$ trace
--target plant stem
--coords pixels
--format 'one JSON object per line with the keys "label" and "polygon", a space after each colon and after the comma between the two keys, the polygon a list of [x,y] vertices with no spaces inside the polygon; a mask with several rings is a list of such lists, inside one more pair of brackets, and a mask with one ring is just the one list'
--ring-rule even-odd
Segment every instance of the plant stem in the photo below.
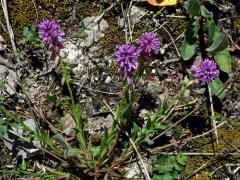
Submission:
{"label": "plant stem", "polygon": [[217,145],[218,143],[218,135],[216,126],[216,122],[214,118],[215,116],[213,104],[212,95],[210,87],[208,85],[209,97],[211,109],[211,116],[213,117],[212,122],[212,127],[214,128],[214,132],[216,137]]}
{"label": "plant stem", "polygon": [[66,81],[67,86],[70,96],[72,105],[75,106],[75,103],[72,91],[70,86],[70,82],[68,81]]}

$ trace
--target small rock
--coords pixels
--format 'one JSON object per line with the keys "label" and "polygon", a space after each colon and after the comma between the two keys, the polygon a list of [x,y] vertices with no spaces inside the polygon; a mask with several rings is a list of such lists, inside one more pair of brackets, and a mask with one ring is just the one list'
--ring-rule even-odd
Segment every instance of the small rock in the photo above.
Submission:
{"label": "small rock", "polygon": [[87,17],[83,19],[83,24],[85,28],[86,28],[84,32],[86,33],[87,37],[80,45],[80,46],[85,47],[90,47],[94,42],[98,42],[100,38],[104,37],[105,36],[105,32],[108,28],[109,26],[106,20],[102,19],[99,19],[102,17],[98,16],[90,16],[92,17]]}
{"label": "small rock", "polygon": [[154,69],[152,69],[151,73],[154,74],[156,73],[156,70]]}
{"label": "small rock", "polygon": [[105,83],[108,84],[110,83],[112,79],[111,78],[110,76],[107,76],[106,80],[105,78]]}
{"label": "small rock", "polygon": [[63,117],[62,122],[62,129],[65,134],[69,136],[72,135],[70,136],[75,136],[75,132],[74,129],[76,126],[76,124],[71,114],[69,113],[68,113]]}
{"label": "small rock", "polygon": [[96,77],[94,79],[95,81],[99,81],[97,80],[100,78]]}
{"label": "small rock", "polygon": [[133,20],[135,23],[138,22],[141,17],[145,15],[146,12],[140,8],[136,6],[132,6],[131,11],[130,9],[130,14],[133,19]]}
{"label": "small rock", "polygon": [[120,18],[119,16],[118,21],[118,23],[119,27],[123,29],[125,26],[125,19],[124,18]]}
{"label": "small rock", "polygon": [[67,54],[66,53],[62,48],[59,53],[60,57],[65,58],[67,57]]}
{"label": "small rock", "polygon": [[102,116],[90,117],[89,119],[88,117],[89,131],[92,133],[100,130],[104,128],[104,127],[108,128],[108,129],[112,127],[113,123],[113,116],[110,114],[108,114],[106,118]]}
{"label": "small rock", "polygon": [[16,73],[12,70],[7,68],[6,66],[0,65],[0,79],[4,81],[5,82],[4,84],[7,92],[11,95],[15,94],[16,90],[17,82],[17,78]]}
{"label": "small rock", "polygon": [[165,52],[165,49],[164,48],[160,48],[159,51],[162,56]]}
{"label": "small rock", "polygon": [[0,35],[0,42],[4,42],[5,41],[2,35]]}
{"label": "small rock", "polygon": [[[69,62],[71,64],[76,64],[74,65],[78,64],[78,56],[79,58],[82,54],[82,53],[81,49],[78,49],[77,45],[70,41],[66,41],[68,42],[64,42],[64,46],[65,48],[61,50],[62,52],[62,56],[66,56],[66,58]],[[63,54],[65,53],[66,55]]]}
{"label": "small rock", "polygon": [[[138,162],[134,162],[127,166],[130,166],[125,169],[128,171],[128,172],[126,176],[126,178],[131,179],[142,179],[142,169],[143,169],[142,164],[139,159]],[[151,172],[152,170],[152,165],[150,164],[152,164],[151,160],[147,160],[146,158],[141,159],[143,160],[144,164],[147,169],[148,172]]]}
{"label": "small rock", "polygon": [[36,121],[33,119],[28,119],[23,122],[28,128],[29,128],[33,131],[36,131],[37,130]]}
{"label": "small rock", "polygon": [[3,37],[0,35],[0,51],[5,50],[7,46],[8,45],[1,44],[4,42],[5,42]]}

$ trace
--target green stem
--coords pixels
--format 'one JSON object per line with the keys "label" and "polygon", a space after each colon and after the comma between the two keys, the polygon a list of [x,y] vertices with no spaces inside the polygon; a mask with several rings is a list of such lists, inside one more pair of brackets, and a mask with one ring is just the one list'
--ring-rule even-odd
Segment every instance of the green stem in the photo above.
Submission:
{"label": "green stem", "polygon": [[72,91],[70,85],[69,81],[66,81],[67,86],[70,96],[72,105],[75,106],[75,103]]}

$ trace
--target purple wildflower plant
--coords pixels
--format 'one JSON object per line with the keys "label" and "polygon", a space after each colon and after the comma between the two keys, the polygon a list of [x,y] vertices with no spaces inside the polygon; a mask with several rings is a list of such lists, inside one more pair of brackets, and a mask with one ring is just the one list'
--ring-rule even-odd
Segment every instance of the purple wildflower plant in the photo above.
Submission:
{"label": "purple wildflower plant", "polygon": [[144,33],[143,33],[138,42],[138,51],[139,55],[145,55],[150,56],[154,53],[156,53],[159,47],[160,43],[159,39],[157,38],[155,33],[151,32],[146,32]]}
{"label": "purple wildflower plant", "polygon": [[137,52],[135,47],[127,44],[124,44],[116,46],[117,50],[114,54],[115,56],[115,60],[114,62],[119,65],[119,68],[120,76],[123,80],[127,80],[129,86],[130,84],[131,86],[133,79],[133,73],[137,68],[138,63],[137,63],[136,59],[137,55]]}
{"label": "purple wildflower plant", "polygon": [[60,32],[60,28],[59,24],[56,23],[56,21],[50,21],[47,19],[45,20],[39,24],[38,25],[38,34],[39,38],[43,40],[44,44],[47,49],[50,49],[57,53],[58,53],[62,45],[63,38],[64,34],[63,32]]}
{"label": "purple wildflower plant", "polygon": [[218,75],[219,73],[219,69],[218,71],[217,66],[215,62],[211,60],[205,58],[203,62],[202,60],[199,67],[197,67],[194,65],[192,65],[191,70],[193,74],[193,76],[197,78],[199,84],[200,83],[207,83],[207,84],[214,80]]}

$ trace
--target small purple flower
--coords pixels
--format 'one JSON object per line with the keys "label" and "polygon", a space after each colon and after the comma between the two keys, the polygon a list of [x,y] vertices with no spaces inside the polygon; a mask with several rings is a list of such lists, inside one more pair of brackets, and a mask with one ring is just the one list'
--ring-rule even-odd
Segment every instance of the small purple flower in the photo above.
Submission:
{"label": "small purple flower", "polygon": [[119,65],[119,68],[120,76],[123,80],[127,80],[127,81],[129,85],[132,84],[132,76],[133,72],[137,69],[137,64],[138,64],[136,60],[137,54],[136,50],[134,46],[131,46],[127,44],[122,44],[124,45],[119,45],[117,46],[117,50],[114,55],[115,55],[115,61],[113,61]]}
{"label": "small purple flower", "polygon": [[146,55],[150,56],[151,54],[156,53],[160,44],[160,42],[158,38],[156,37],[155,33],[149,32],[145,32],[145,34],[144,32],[138,42],[139,47],[138,48],[138,53],[141,55]]}
{"label": "small purple flower", "polygon": [[207,83],[207,84],[209,83],[217,77],[219,73],[219,71],[215,62],[211,60],[207,59],[204,59],[204,61],[201,61],[201,63],[199,67],[197,67],[194,65],[192,65],[191,69],[194,76],[195,77],[197,78],[199,82]]}
{"label": "small purple flower", "polygon": [[38,25],[38,35],[40,39],[42,39],[46,48],[51,49],[56,52],[59,52],[60,48],[62,45],[63,38],[64,34],[63,32],[60,32],[60,26],[54,21],[50,21],[47,19],[46,19]]}

